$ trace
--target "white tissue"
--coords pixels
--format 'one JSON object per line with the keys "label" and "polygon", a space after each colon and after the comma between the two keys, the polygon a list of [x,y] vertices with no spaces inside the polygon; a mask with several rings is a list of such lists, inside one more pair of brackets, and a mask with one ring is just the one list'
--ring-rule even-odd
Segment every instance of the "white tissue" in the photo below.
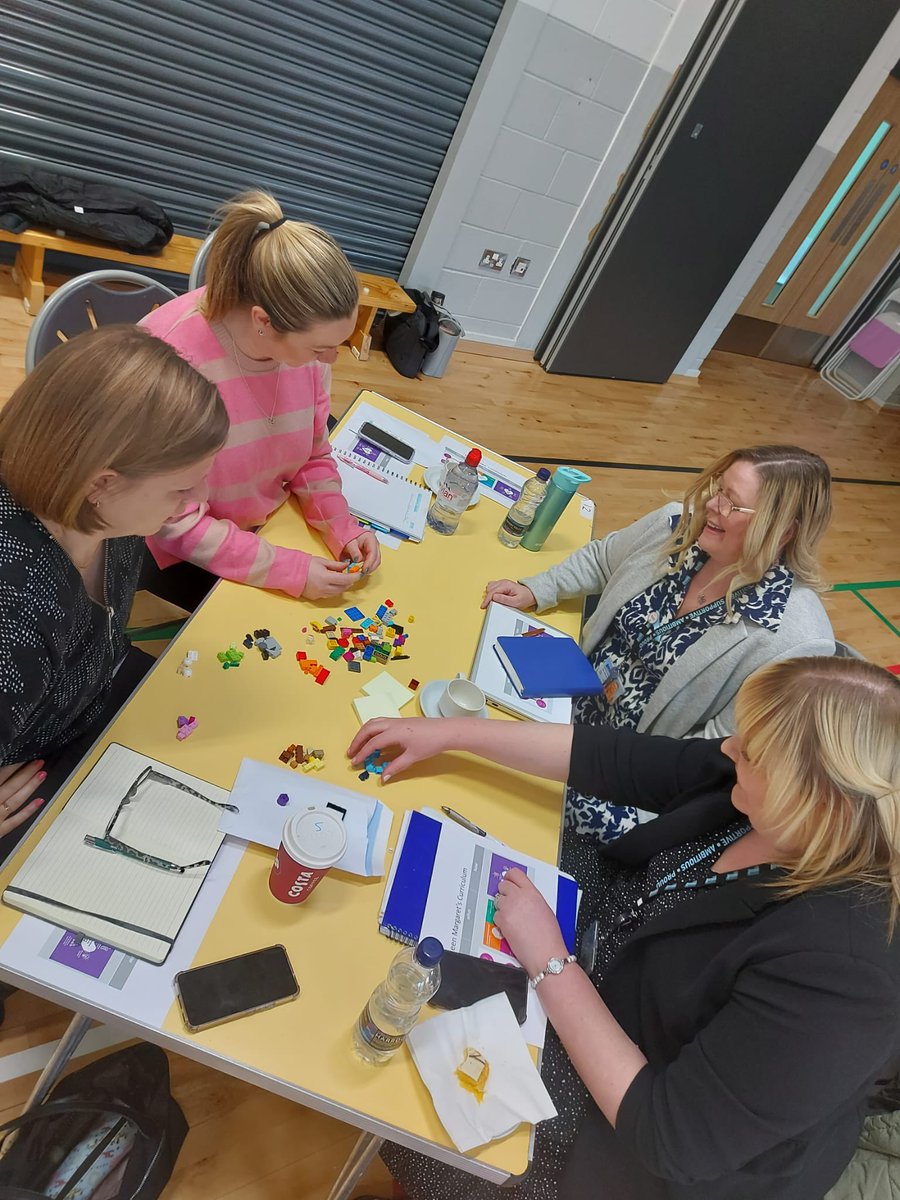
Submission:
{"label": "white tissue", "polygon": [[[463,1152],[508,1135],[523,1121],[534,1123],[556,1116],[556,1110],[535,1066],[506,994],[501,992],[466,1008],[448,1012],[418,1024],[409,1034],[408,1043],[416,1066],[431,1095],[438,1116],[456,1147]],[[468,1046],[477,1049],[490,1064],[490,1073],[481,1102],[460,1084],[455,1074]]]}

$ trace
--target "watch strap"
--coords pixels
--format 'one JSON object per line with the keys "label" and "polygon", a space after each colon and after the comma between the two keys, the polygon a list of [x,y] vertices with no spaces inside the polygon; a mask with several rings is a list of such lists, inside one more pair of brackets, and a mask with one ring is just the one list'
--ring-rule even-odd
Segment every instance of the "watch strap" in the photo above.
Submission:
{"label": "watch strap", "polygon": [[[564,967],[570,963],[577,961],[577,956],[574,954],[570,954],[560,960],[556,955],[552,956],[548,961],[547,967],[528,981],[532,988],[536,988],[541,981],[549,974],[561,974]],[[559,972],[552,972],[549,970],[550,962],[557,961],[561,962],[562,966]]]}

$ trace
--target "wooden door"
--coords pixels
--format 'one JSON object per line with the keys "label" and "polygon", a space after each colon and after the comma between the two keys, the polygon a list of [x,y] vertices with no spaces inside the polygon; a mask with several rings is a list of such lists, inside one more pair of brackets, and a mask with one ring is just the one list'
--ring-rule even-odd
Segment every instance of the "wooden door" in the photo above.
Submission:
{"label": "wooden door", "polygon": [[[799,329],[825,337],[834,332],[857,305],[900,245],[900,79],[889,76],[737,312],[782,328],[782,334]],[[789,339],[783,337],[777,340],[786,345]]]}

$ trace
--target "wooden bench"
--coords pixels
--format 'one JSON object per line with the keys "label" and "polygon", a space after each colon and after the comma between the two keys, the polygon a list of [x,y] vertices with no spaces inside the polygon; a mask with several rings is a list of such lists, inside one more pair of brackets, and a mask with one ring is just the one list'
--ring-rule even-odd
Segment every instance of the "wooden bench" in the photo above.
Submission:
{"label": "wooden bench", "polygon": [[[43,304],[48,288],[43,281],[44,257],[47,250],[121,263],[136,269],[143,267],[189,276],[201,239],[176,234],[160,252],[152,254],[132,254],[105,243],[62,235],[54,231],[32,228],[18,234],[0,229],[0,242],[15,243],[18,247],[13,269],[13,279],[21,291],[25,311],[35,316]],[[377,310],[412,312],[416,305],[397,282],[388,277],[359,273],[359,311],[356,327],[348,342],[354,354],[363,361],[368,358],[371,339],[370,332]]]}

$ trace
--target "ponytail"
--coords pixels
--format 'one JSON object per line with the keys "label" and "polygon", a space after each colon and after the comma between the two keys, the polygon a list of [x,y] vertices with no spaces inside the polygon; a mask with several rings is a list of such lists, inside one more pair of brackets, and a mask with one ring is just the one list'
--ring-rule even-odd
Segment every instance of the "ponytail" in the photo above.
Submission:
{"label": "ponytail", "polygon": [[221,205],[215,216],[221,221],[210,246],[206,271],[206,290],[200,306],[208,320],[219,320],[238,307],[258,305],[266,312],[276,333],[300,332],[319,322],[347,319],[355,312],[358,302],[358,283],[350,263],[335,240],[322,229],[304,222],[287,220],[273,195],[260,190],[246,192]]}

